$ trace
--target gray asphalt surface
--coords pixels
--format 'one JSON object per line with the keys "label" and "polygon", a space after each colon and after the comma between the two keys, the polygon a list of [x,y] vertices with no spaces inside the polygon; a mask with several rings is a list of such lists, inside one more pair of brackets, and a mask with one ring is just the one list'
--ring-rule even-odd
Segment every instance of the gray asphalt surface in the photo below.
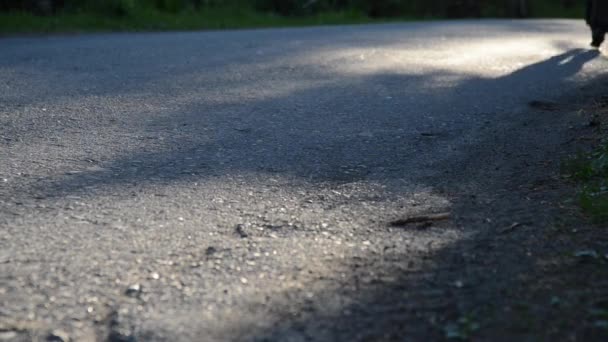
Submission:
{"label": "gray asphalt surface", "polygon": [[[0,38],[0,336],[4,340],[68,339],[83,341],[351,341],[439,339],[442,325],[461,310],[461,301],[487,300],[498,293],[502,279],[519,270],[520,255],[501,258],[511,268],[483,268],[467,257],[467,242],[518,222],[547,223],[555,213],[517,192],[519,185],[536,179],[548,167],[543,163],[570,138],[568,131],[583,124],[579,116],[531,111],[529,101],[559,101],[595,79],[608,65],[606,59],[586,49],[590,35],[582,21],[467,21],[219,32],[115,34]],[[423,227],[392,227],[390,222],[413,215],[450,212],[450,220]]]}

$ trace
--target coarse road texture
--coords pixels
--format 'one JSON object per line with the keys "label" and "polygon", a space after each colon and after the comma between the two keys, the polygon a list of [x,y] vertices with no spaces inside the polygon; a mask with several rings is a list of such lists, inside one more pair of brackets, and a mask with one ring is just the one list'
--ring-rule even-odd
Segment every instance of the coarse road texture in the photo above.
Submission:
{"label": "coarse road texture", "polygon": [[[502,309],[503,294],[521,277],[531,277],[535,250],[525,242],[561,214],[548,195],[533,192],[560,168],[558,155],[586,121],[574,111],[555,110],[551,105],[588,89],[608,66],[606,58],[587,48],[590,34],[582,21],[496,21],[490,20],[217,32],[71,35],[42,37],[7,37],[0,39],[0,336],[3,340],[148,341],[381,341],[440,340],[447,334],[465,336],[478,328],[466,321],[476,308],[492,305]],[[392,221],[446,212],[449,219],[397,225]],[[510,337],[497,329],[485,339],[496,341]]]}

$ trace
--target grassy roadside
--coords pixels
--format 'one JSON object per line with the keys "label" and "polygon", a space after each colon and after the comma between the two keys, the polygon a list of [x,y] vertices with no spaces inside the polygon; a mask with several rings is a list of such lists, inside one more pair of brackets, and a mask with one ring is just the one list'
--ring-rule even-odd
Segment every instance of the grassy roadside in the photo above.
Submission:
{"label": "grassy roadside", "polygon": [[[186,11],[174,14],[150,9],[142,9],[133,14],[126,16],[103,16],[93,13],[63,13],[53,16],[39,16],[28,13],[15,12],[9,13],[0,13],[0,33],[45,33],[68,32],[121,31],[152,31],[175,30],[227,29],[322,25],[355,24],[389,21],[388,20],[372,19],[357,11],[343,12],[327,12],[305,17],[286,17],[270,13],[266,13],[247,8],[211,8],[201,11]],[[398,20],[406,20],[406,17]]]}
{"label": "grassy roadside", "polygon": [[569,8],[561,8],[555,5],[556,1],[535,1],[531,3],[531,8],[530,10],[534,17],[538,16],[540,13],[542,17],[553,18],[577,18],[579,19],[584,17],[585,10],[583,1],[578,2],[576,5]]}
{"label": "grassy roadside", "polygon": [[581,184],[581,190],[578,196],[579,203],[584,212],[597,224],[608,223],[608,141],[604,141],[594,152],[580,156],[570,162],[571,176]]}
{"label": "grassy roadside", "polygon": [[[559,207],[560,213],[552,224],[545,226],[531,227],[526,231],[514,232],[496,236],[492,249],[501,247],[510,255],[524,247],[527,257],[521,257],[516,260],[526,266],[501,293],[503,300],[474,308],[472,317],[459,322],[459,330],[446,337],[455,336],[454,340],[492,341],[501,336],[500,340],[545,341],[608,341],[608,237],[604,228],[608,220],[608,96],[596,97],[600,93],[608,94],[606,78],[602,77],[579,93],[557,103],[554,112],[578,117],[569,129],[567,146],[554,152],[555,158],[561,160],[561,178],[552,172],[547,186],[532,190],[530,197],[532,201],[548,201],[549,205]],[[568,158],[572,150],[578,148],[586,152]],[[500,260],[489,265],[500,265]]]}
{"label": "grassy roadside", "polygon": [[[442,16],[409,15],[405,14],[393,17],[370,17],[361,7],[337,11],[326,10],[315,14],[287,16],[257,10],[252,6],[236,2],[232,5],[216,6],[206,6],[198,10],[184,8],[176,11],[165,11],[149,6],[124,6],[116,8],[100,5],[96,7],[84,7],[79,9],[65,10],[50,16],[41,16],[26,12],[0,12],[0,34],[24,33],[92,32],[107,31],[157,31],[223,29],[263,28],[300,26],[377,23],[429,19],[437,19]],[[547,0],[533,3],[530,9],[530,16],[536,18],[581,18],[583,13],[583,5],[562,8]],[[480,15],[490,18],[505,17],[505,12],[491,6],[484,9]],[[117,4],[127,4],[131,2],[119,2]]]}
{"label": "grassy roadside", "polygon": [[598,100],[588,108],[594,118],[591,122],[592,125],[596,125],[598,129],[599,143],[592,152],[582,153],[564,163],[564,169],[566,176],[572,179],[580,185],[580,191],[577,197],[580,206],[585,214],[589,216],[594,223],[601,224],[608,223],[608,136],[602,127],[602,123],[608,118],[608,96]]}

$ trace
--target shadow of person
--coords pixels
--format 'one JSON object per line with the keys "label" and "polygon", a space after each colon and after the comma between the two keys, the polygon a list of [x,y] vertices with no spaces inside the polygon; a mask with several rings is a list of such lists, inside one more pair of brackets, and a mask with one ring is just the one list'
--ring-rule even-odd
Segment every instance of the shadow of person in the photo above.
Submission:
{"label": "shadow of person", "polygon": [[578,73],[583,67],[587,63],[599,56],[600,52],[598,50],[572,49],[561,54],[552,57],[543,61],[526,66],[502,78],[503,81],[513,80],[518,81],[528,81],[540,78],[544,80],[557,80],[562,81]]}

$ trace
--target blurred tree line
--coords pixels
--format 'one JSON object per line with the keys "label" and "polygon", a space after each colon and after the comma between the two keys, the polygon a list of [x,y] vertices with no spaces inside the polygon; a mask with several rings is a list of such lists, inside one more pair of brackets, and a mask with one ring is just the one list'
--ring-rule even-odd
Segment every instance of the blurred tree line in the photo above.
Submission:
{"label": "blurred tree line", "polygon": [[176,12],[194,10],[201,10],[213,6],[233,7],[238,6],[247,6],[261,11],[272,12],[285,16],[298,16],[311,15],[327,11],[358,11],[369,17],[422,17],[453,18],[494,16],[492,17],[524,17],[543,14],[533,12],[536,3],[541,3],[546,6],[560,7],[564,9],[568,9],[581,4],[575,0],[0,0],[0,11],[27,11],[42,15],[50,15],[62,11],[68,11],[72,12],[85,11],[114,16],[125,16],[130,14],[138,8],[148,8],[166,12]]}

